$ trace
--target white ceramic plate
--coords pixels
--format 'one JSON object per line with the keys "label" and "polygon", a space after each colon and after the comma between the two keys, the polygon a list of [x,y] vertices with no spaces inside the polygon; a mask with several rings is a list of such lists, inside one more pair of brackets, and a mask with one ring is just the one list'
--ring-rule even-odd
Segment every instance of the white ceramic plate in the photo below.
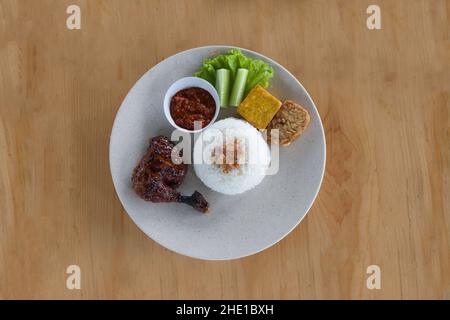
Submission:
{"label": "white ceramic plate", "polygon": [[[191,49],[174,55],[159,63],[143,75],[132,88],[121,105],[114,122],[110,142],[110,165],[113,182],[120,200],[128,214],[144,233],[163,246],[178,253],[196,258],[212,260],[222,260],[239,258],[259,252],[278,242],[297,226],[307,213],[316,198],[324,175],[326,153],[324,132],[319,114],[310,96],[296,78],[283,67],[274,61],[262,55],[245,49],[241,49],[244,54],[266,60],[274,68],[274,77],[268,90],[281,100],[290,99],[298,102],[308,109],[311,116],[311,123],[300,138],[287,147],[280,148],[279,172],[275,175],[267,176],[259,186],[241,195],[229,196],[217,193],[205,187],[196,176],[192,166],[179,190],[185,194],[190,194],[197,189],[210,202],[210,213],[206,215],[199,213],[187,205],[174,203],[150,203],[139,198],[131,188],[131,177],[133,169],[138,163],[148,146],[148,142],[151,137],[162,134],[170,137],[173,128],[164,117],[163,102],[165,92],[173,82],[180,78],[192,75],[201,65],[204,59],[227,51],[233,47],[221,46],[209,46]],[[220,114],[219,119],[235,114],[235,110],[230,108]]]}

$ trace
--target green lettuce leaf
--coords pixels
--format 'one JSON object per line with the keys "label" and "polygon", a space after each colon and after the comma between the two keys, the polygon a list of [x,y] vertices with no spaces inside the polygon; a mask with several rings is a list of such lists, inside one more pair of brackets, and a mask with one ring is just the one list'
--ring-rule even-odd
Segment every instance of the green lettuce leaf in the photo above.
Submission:
{"label": "green lettuce leaf", "polygon": [[233,83],[238,69],[241,68],[249,69],[244,96],[246,96],[252,88],[258,84],[266,88],[269,86],[269,82],[273,75],[273,70],[271,66],[262,60],[258,59],[253,59],[246,56],[238,49],[231,49],[228,53],[211,58],[205,59],[200,70],[193,74],[194,76],[202,78],[215,85],[215,70],[223,68],[230,70],[231,74],[231,82]]}

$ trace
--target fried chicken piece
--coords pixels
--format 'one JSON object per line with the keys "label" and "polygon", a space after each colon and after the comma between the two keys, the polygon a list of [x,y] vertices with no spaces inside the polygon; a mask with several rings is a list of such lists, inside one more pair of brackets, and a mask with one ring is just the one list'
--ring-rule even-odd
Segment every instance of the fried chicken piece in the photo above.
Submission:
{"label": "fried chicken piece", "polygon": [[162,136],[158,136],[151,139],[147,150],[140,162],[133,171],[132,180],[132,185],[134,190],[139,196],[145,200],[153,202],[178,202],[185,203],[204,213],[208,211],[209,205],[202,195],[196,191],[190,196],[183,196],[176,190],[182,183],[187,173],[188,167],[186,164],[182,163],[177,164],[172,162],[172,151],[175,145],[166,137]]}

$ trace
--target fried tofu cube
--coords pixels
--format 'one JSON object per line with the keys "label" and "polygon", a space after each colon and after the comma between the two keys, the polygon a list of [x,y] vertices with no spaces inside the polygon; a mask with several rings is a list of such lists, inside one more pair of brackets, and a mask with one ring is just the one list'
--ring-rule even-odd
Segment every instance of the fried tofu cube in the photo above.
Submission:
{"label": "fried tofu cube", "polygon": [[237,109],[237,112],[246,120],[254,126],[259,129],[265,129],[273,118],[280,108],[282,103],[277,98],[272,95],[265,89],[261,85],[256,85],[249,93],[245,99],[241,103]]}

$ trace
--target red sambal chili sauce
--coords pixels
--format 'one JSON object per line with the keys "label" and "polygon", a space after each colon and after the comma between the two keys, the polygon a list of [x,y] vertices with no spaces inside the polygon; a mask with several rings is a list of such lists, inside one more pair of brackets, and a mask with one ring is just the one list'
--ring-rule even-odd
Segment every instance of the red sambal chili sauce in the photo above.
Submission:
{"label": "red sambal chili sauce", "polygon": [[201,122],[201,128],[203,128],[209,124],[215,115],[216,107],[214,98],[207,90],[197,87],[191,87],[179,91],[171,98],[170,109],[171,115],[175,123],[180,127],[190,130],[194,130],[194,122],[197,121]]}

